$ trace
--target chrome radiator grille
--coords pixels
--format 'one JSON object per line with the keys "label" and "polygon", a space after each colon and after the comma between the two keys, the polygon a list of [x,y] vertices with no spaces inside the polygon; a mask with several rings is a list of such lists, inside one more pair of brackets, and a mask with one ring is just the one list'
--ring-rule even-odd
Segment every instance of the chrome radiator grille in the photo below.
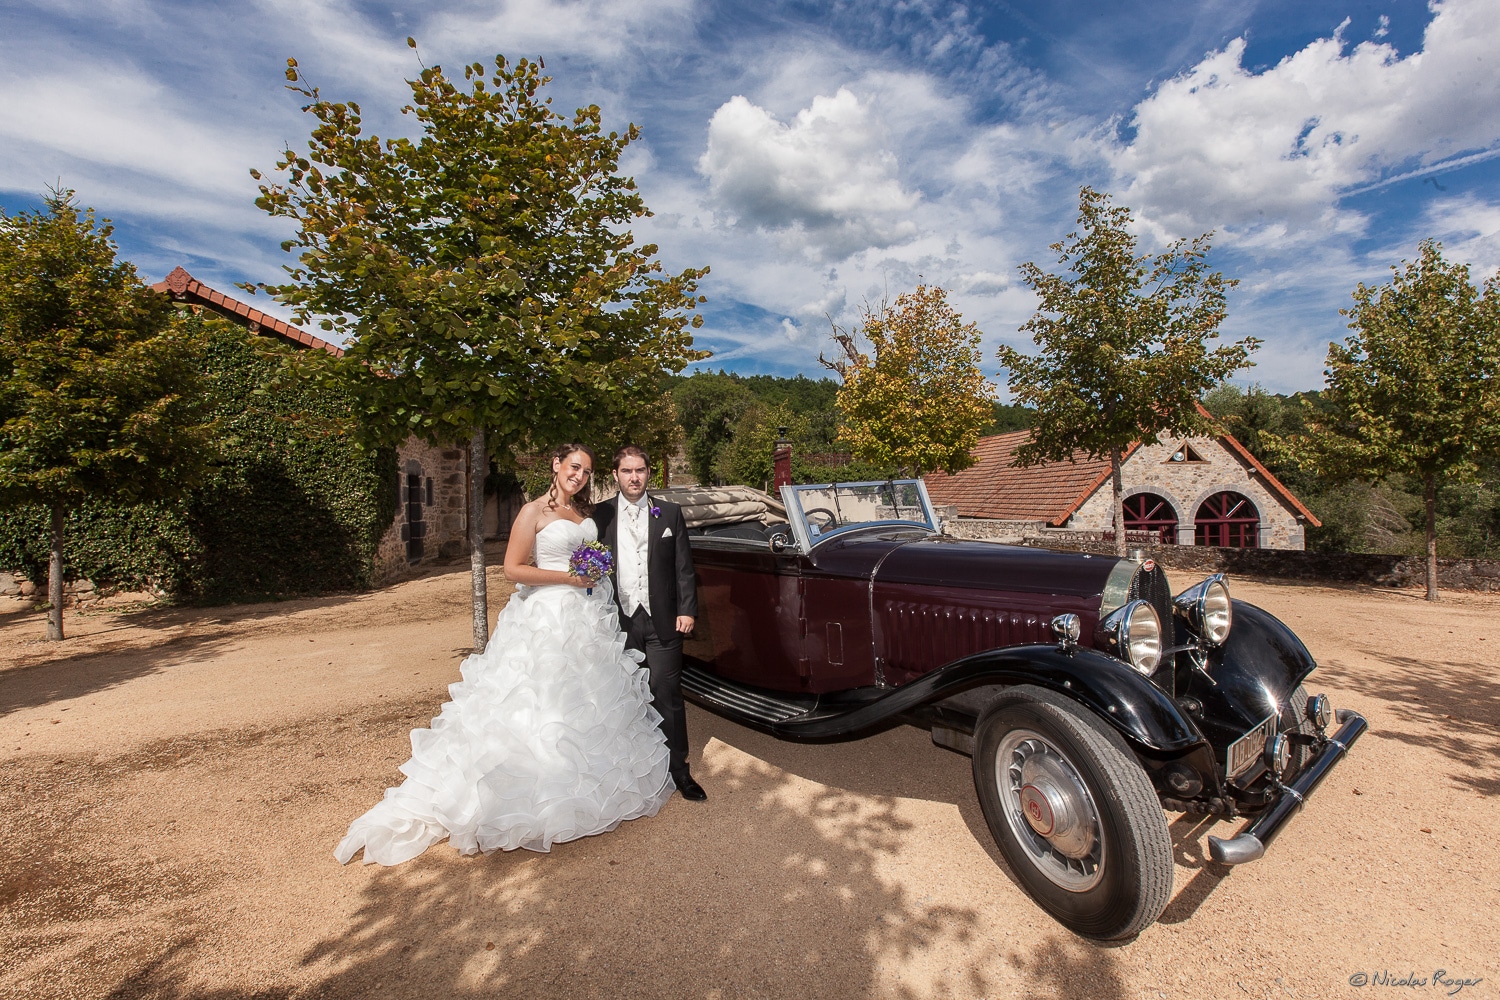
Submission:
{"label": "chrome radiator grille", "polygon": [[1139,566],[1131,581],[1127,600],[1145,599],[1155,610],[1162,625],[1164,645],[1173,645],[1173,626],[1172,593],[1165,573],[1161,567],[1152,560],[1148,560]]}

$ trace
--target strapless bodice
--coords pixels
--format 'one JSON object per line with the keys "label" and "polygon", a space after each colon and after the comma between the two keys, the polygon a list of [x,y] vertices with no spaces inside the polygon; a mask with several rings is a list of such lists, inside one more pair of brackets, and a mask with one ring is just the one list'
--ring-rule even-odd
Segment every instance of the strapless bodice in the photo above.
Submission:
{"label": "strapless bodice", "polygon": [[597,527],[591,519],[578,524],[560,517],[537,532],[535,542],[535,557],[537,567],[544,570],[567,571],[572,554],[582,543],[597,541]]}

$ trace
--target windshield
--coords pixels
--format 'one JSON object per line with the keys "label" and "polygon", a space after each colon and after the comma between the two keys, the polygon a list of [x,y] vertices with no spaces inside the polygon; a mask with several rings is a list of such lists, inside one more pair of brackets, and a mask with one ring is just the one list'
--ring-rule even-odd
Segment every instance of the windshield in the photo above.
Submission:
{"label": "windshield", "polygon": [[805,552],[830,535],[853,528],[875,524],[907,523],[935,531],[938,525],[923,483],[918,480],[893,481],[782,487],[782,493],[794,531]]}

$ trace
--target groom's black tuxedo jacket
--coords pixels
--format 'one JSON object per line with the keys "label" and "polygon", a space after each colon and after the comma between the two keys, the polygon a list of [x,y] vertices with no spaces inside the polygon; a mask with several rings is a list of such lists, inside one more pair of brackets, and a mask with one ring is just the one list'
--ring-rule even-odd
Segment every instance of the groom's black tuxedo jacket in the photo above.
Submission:
{"label": "groom's black tuxedo jacket", "polygon": [[[697,616],[696,584],[689,539],[680,506],[674,503],[654,499],[647,502],[659,508],[659,516],[648,516],[648,582],[652,624],[661,643],[669,645],[681,637],[676,631],[676,617],[681,616]],[[618,564],[619,509],[617,496],[595,505],[592,515],[600,539],[610,550]],[[619,599],[619,581],[616,573],[611,572],[617,603]]]}

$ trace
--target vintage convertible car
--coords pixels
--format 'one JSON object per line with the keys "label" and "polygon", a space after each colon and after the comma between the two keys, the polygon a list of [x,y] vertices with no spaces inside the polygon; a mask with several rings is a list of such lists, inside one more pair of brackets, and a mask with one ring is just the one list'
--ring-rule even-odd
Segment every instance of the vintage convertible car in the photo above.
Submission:
{"label": "vintage convertible car", "polygon": [[936,743],[971,756],[977,796],[992,834],[1021,885],[1054,917],[1080,934],[1106,939],[1132,936],[1155,921],[1171,896],[1174,866],[1164,809],[1252,820],[1232,839],[1209,838],[1213,860],[1229,865],[1255,860],[1368,726],[1352,711],[1334,712],[1326,695],[1310,696],[1303,685],[1316,663],[1290,628],[1254,605],[1231,599],[1225,578],[1214,575],[1174,595],[1161,568],[1149,559],[1122,559],[945,537],[921,481],[781,487],[781,500],[747,488],[670,490],[660,495],[684,505],[698,577],[699,625],[686,647],[686,696],[716,713],[791,741],[833,741],[857,738],[899,723],[927,728]]}

